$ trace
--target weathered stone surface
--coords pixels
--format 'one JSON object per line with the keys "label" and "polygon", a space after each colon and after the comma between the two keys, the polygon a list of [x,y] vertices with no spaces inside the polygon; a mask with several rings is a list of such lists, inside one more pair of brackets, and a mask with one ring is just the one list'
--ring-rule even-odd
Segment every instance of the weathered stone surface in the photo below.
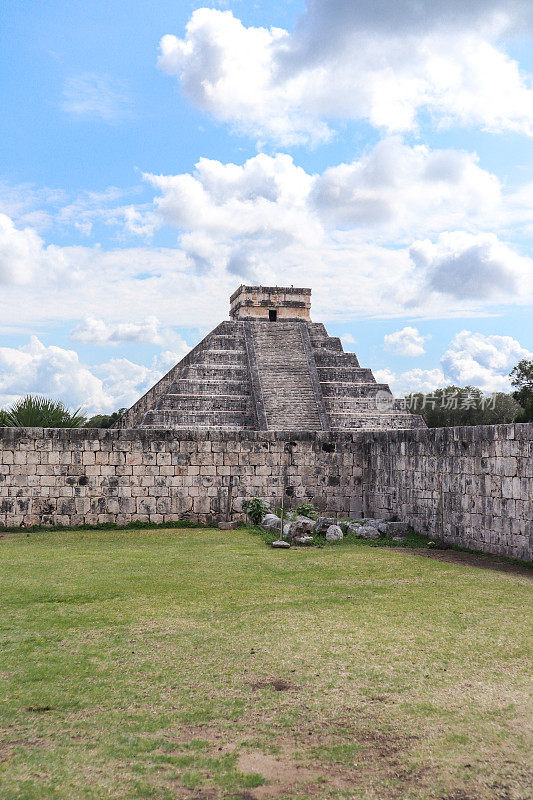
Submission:
{"label": "weathered stone surface", "polygon": [[319,535],[324,535],[329,527],[332,525],[336,525],[337,523],[336,519],[332,517],[318,517],[313,526],[313,533]]}
{"label": "weathered stone surface", "polygon": [[347,526],[346,533],[353,534],[357,536],[359,536],[359,532],[362,526],[360,524],[356,523],[352,523]]}
{"label": "weathered stone surface", "polygon": [[212,331],[124,414],[116,424],[118,428],[156,428],[230,430],[294,430],[317,431],[426,427],[421,417],[409,413],[394,400],[387,384],[377,384],[370,369],[361,368],[355,353],[345,353],[339,338],[328,336],[324,325],[310,321],[311,290],[306,288],[241,286],[231,297],[231,320],[221,323]]}
{"label": "weathered stone surface", "polygon": [[334,524],[329,526],[326,532],[326,540],[330,542],[339,541],[343,540],[343,533],[340,527]]}
{"label": "weathered stone surface", "polygon": [[313,530],[314,520],[304,516],[298,515],[296,519],[288,524],[287,539],[294,541],[298,538],[309,536],[311,536]]}
{"label": "weathered stone surface", "polygon": [[386,531],[387,535],[392,536],[407,536],[409,527],[407,523],[401,522],[390,522],[386,524]]}
{"label": "weathered stone surface", "polygon": [[293,544],[303,546],[308,546],[313,544],[314,540],[312,536],[306,535],[302,535],[296,537],[292,539]]}
{"label": "weathered stone surface", "polygon": [[[73,526],[87,523],[170,522],[182,519],[214,523],[227,519],[247,522],[241,503],[254,496],[262,498],[273,509],[279,501],[283,470],[293,490],[292,504],[309,501],[325,515],[329,511],[346,517],[354,507],[354,495],[358,491],[363,512],[379,520],[397,515],[403,522],[435,539],[439,548],[449,543],[530,561],[532,556],[533,521],[530,514],[533,491],[533,424],[365,433],[204,431],[128,429],[118,430],[0,428],[0,526],[61,525]],[[359,528],[353,521],[348,530]]]}
{"label": "weathered stone surface", "polygon": [[230,530],[238,528],[239,522],[235,521],[231,521],[229,522],[219,522],[217,527],[221,530]]}
{"label": "weathered stone surface", "polygon": [[375,527],[369,525],[365,525],[360,527],[358,535],[362,538],[369,539],[380,539],[381,535],[380,531]]}
{"label": "weathered stone surface", "polygon": [[392,541],[399,542],[405,542],[407,541],[407,537],[403,536],[393,536],[392,539]]}
{"label": "weathered stone surface", "polygon": [[261,522],[261,526],[267,530],[281,530],[281,519],[277,515],[269,513],[264,516]]}
{"label": "weathered stone surface", "polygon": [[272,548],[289,548],[291,547],[290,543],[282,539],[278,540],[276,540],[271,543]]}

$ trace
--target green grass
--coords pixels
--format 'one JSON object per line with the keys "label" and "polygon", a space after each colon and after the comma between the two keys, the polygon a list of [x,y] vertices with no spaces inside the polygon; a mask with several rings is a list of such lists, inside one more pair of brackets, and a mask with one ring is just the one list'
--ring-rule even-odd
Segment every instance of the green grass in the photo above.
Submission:
{"label": "green grass", "polygon": [[524,800],[529,796],[528,747],[531,580],[526,575],[499,572],[419,557],[401,548],[374,547],[362,541],[321,548],[273,550],[247,531],[175,530],[48,532],[0,540],[0,791],[1,800],[140,798],[200,800],[251,798],[354,798],[358,800]]}

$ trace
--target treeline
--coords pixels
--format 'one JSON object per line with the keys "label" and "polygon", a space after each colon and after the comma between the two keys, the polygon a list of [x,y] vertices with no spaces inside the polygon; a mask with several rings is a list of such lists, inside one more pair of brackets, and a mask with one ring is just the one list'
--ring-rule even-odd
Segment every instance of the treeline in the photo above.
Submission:
{"label": "treeline", "polygon": [[428,427],[469,426],[533,421],[533,360],[522,359],[510,374],[511,384],[515,390],[511,393],[498,392],[487,395],[476,387],[469,386],[465,387],[449,386],[438,389],[429,394],[413,393],[405,397],[405,403],[408,410],[422,416]]}
{"label": "treeline", "polygon": [[511,423],[515,421],[523,415],[523,409],[512,394],[496,393],[487,396],[475,387],[458,387],[453,385],[436,390],[430,394],[415,393],[408,395],[405,399],[407,409],[412,413],[421,415],[429,427],[466,426]]}

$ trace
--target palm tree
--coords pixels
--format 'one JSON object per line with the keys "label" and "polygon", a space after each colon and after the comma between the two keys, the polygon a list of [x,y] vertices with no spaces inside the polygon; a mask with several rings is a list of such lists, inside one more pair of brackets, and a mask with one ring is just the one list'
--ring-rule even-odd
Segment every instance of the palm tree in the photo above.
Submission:
{"label": "palm tree", "polygon": [[86,421],[86,417],[80,414],[80,408],[72,412],[60,401],[56,401],[37,395],[28,395],[18,401],[9,409],[2,413],[3,417],[0,421],[0,425],[11,427],[24,427],[73,428],[82,427]]}

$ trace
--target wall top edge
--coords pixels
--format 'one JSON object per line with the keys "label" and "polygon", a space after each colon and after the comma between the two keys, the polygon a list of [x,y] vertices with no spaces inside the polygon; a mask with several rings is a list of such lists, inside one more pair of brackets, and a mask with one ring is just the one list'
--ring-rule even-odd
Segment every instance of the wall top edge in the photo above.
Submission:
{"label": "wall top edge", "polygon": [[533,439],[533,423],[513,423],[498,425],[449,427],[445,428],[369,430],[323,431],[291,430],[261,431],[234,431],[160,428],[110,428],[104,429],[88,428],[28,428],[0,427],[0,444],[23,438],[76,440],[113,439],[148,439],[152,441],[158,439],[244,441],[256,440],[279,441],[347,440],[367,442],[372,441],[415,441],[432,440],[451,441],[458,440],[469,441],[492,440],[496,438],[512,439],[517,438]]}

